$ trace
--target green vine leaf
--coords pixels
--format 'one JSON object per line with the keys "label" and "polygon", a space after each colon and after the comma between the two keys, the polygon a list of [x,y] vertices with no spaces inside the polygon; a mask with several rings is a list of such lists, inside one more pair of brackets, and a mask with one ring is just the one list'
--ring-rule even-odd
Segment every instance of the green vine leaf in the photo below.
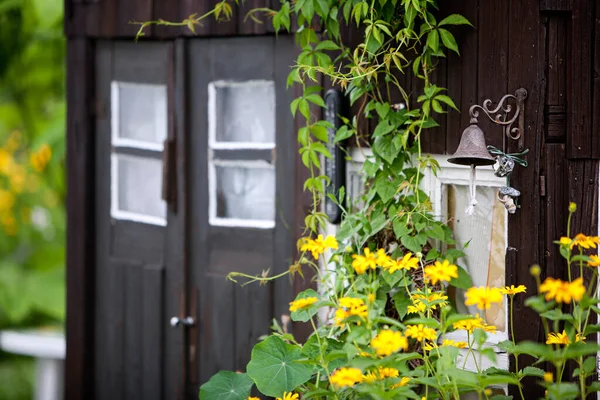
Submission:
{"label": "green vine leaf", "polygon": [[441,28],[440,27],[439,32],[444,46],[453,51],[457,54],[460,54],[458,47],[458,45],[454,37],[448,30]]}
{"label": "green vine leaf", "polygon": [[214,400],[245,400],[249,397],[251,389],[254,383],[250,377],[245,373],[237,373],[230,371],[220,371],[220,372],[211,377],[210,380],[201,386],[199,396],[200,400],[207,399]]}
{"label": "green vine leaf", "polygon": [[457,14],[453,14],[443,19],[438,25],[438,26],[451,25],[468,25],[472,26],[472,25],[464,16]]}
{"label": "green vine leaf", "polygon": [[274,336],[270,336],[262,342],[256,345],[252,351],[251,360],[247,366],[247,373],[255,383],[260,392],[267,396],[276,397],[280,396],[285,392],[291,392],[298,386],[309,380],[312,374],[313,368],[312,366],[297,362],[302,359],[301,348],[288,344],[278,337]]}

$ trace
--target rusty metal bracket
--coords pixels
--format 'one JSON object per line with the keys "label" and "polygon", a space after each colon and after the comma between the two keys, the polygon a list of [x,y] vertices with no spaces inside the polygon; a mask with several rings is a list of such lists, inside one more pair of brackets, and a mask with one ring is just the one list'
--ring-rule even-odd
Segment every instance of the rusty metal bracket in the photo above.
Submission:
{"label": "rusty metal bracket", "polygon": [[[511,139],[518,140],[518,146],[521,151],[524,147],[524,140],[523,136],[524,128],[524,116],[525,110],[524,103],[527,96],[527,90],[523,88],[519,88],[514,94],[508,94],[502,97],[494,109],[492,99],[486,99],[481,106],[477,104],[470,107],[469,112],[471,118],[470,123],[477,124],[480,110],[494,123],[503,127],[506,136]],[[512,100],[517,104],[513,114],[513,106],[508,102]],[[518,127],[513,127],[514,122],[518,120]]]}

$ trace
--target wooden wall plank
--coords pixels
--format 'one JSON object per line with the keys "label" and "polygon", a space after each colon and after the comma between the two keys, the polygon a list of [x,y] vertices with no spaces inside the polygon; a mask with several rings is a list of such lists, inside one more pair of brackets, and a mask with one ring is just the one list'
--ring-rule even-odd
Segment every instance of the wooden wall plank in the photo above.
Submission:
{"label": "wooden wall plank", "polygon": [[[142,373],[143,363],[143,335],[148,334],[142,330],[143,326],[143,301],[142,264],[126,265],[121,264],[114,267],[122,269],[124,282],[124,322],[123,326],[124,330],[123,366],[124,370],[124,399],[130,399],[138,397],[144,382]],[[113,313],[115,307],[111,307]],[[113,324],[109,328],[114,329]],[[110,293],[112,296],[112,289]]]}
{"label": "wooden wall plank", "polygon": [[235,345],[234,366],[235,370],[244,371],[249,360],[253,346],[257,343],[260,336],[269,334],[271,324],[273,304],[273,300],[269,286],[255,284],[244,286],[235,285],[234,289],[234,302],[232,305],[236,314],[235,320],[240,329],[236,329],[232,334]]}
{"label": "wooden wall plank", "polygon": [[[140,22],[153,20],[153,0],[129,0],[125,1],[117,1],[117,36],[122,37],[134,37],[140,27],[129,22],[135,21]],[[151,26],[145,29],[148,36],[152,36],[152,30],[155,28]],[[174,6],[177,4],[171,4]]]}
{"label": "wooden wall plank", "polygon": [[259,8],[265,8],[269,6],[268,0],[247,0],[234,7],[234,17],[237,22],[237,35],[261,35],[267,33],[267,27],[271,25],[271,19],[267,17],[262,12],[254,15],[262,21],[263,21],[263,24],[259,24],[247,17],[248,11]]}
{"label": "wooden wall plank", "polygon": [[475,28],[464,26],[452,30],[459,46],[462,55],[448,54],[448,68],[447,83],[448,93],[454,100],[456,104],[461,111],[460,115],[454,113],[450,113],[447,120],[446,143],[446,150],[447,154],[453,154],[457,148],[463,131],[469,124],[470,119],[468,109],[474,104],[479,103],[477,85],[478,68],[477,64],[478,56],[478,42],[479,16],[478,12],[479,6],[479,0],[465,0],[458,2],[453,2],[453,12],[463,15],[473,24]]}
{"label": "wooden wall plank", "polygon": [[67,101],[69,105],[67,112],[67,198],[66,279],[67,301],[66,333],[67,337],[65,399],[70,400],[91,398],[93,387],[94,314],[89,311],[94,309],[95,265],[93,261],[94,255],[94,197],[93,134],[94,130],[90,108],[94,95],[94,48],[90,40],[83,38],[67,40]]}
{"label": "wooden wall plank", "polygon": [[[543,79],[540,79],[539,71],[543,71],[544,53],[543,41],[540,36],[544,34],[540,24],[539,3],[532,1],[510,0],[509,7],[509,35],[508,88],[524,87],[529,91],[525,107],[525,121],[524,146],[530,150],[526,158],[530,165],[526,168],[516,168],[511,175],[511,185],[521,190],[520,207],[517,213],[509,216],[506,284],[523,284],[530,288],[536,288],[536,282],[529,273],[529,265],[541,262],[540,251],[543,246],[540,241],[540,226],[535,221],[541,221],[539,176],[541,150],[543,134],[543,109],[545,90]],[[515,328],[515,337],[518,341],[527,340],[540,341],[544,339],[540,320],[537,314],[524,304],[525,297],[515,298],[514,315],[519,315],[519,323]],[[543,396],[543,390],[527,380],[524,387],[526,398],[535,398]],[[518,151],[518,143],[510,140],[508,148],[512,153]],[[520,368],[532,361],[530,357],[522,357]]]}
{"label": "wooden wall plank", "polygon": [[543,229],[545,246],[544,255],[544,275],[566,280],[566,270],[564,260],[560,254],[559,248],[554,242],[562,236],[566,236],[567,222],[567,211],[569,200],[568,190],[569,186],[568,179],[566,153],[564,144],[545,144],[544,155],[543,174],[545,178],[545,194],[542,209],[544,216],[542,221],[546,229]]}
{"label": "wooden wall plank", "polygon": [[[509,51],[508,42],[508,2],[504,1],[484,2],[485,7],[480,7],[477,29],[478,38],[477,85],[477,104],[482,104],[485,99],[491,99],[495,104],[507,93],[513,94],[519,87],[508,87],[508,55]],[[500,149],[504,149],[505,137],[502,128],[495,125],[485,116],[480,112],[479,125],[485,134],[486,143]],[[463,109],[463,113],[468,113],[468,109]]]}
{"label": "wooden wall plank", "polygon": [[568,123],[569,129],[567,139],[567,157],[572,158],[590,158],[592,154],[591,147],[592,124],[591,104],[592,72],[591,68],[593,21],[593,3],[587,0],[574,0],[571,24],[571,41],[569,46],[570,58],[570,64],[568,70],[568,80],[569,88],[567,101],[569,105]]}
{"label": "wooden wall plank", "polygon": [[142,301],[141,308],[138,312],[141,316],[140,334],[142,361],[142,385],[138,389],[138,395],[141,390],[143,400],[160,400],[164,398],[163,389],[164,376],[163,371],[164,362],[163,351],[164,346],[163,337],[163,331],[167,326],[167,319],[163,314],[164,300],[163,290],[164,272],[163,266],[144,266],[142,271],[141,294]]}
{"label": "wooden wall plank", "polygon": [[596,159],[600,159],[600,6],[596,5],[594,24],[594,41],[593,86],[592,131],[592,141],[591,145],[592,151],[592,157]]}
{"label": "wooden wall plank", "polygon": [[545,110],[546,141],[556,143],[564,143],[566,139],[567,129],[567,111],[568,107],[567,102],[567,93],[568,47],[569,39],[568,35],[569,15],[554,13],[543,17],[547,32],[546,41],[546,62],[545,69],[546,73],[547,91]]}

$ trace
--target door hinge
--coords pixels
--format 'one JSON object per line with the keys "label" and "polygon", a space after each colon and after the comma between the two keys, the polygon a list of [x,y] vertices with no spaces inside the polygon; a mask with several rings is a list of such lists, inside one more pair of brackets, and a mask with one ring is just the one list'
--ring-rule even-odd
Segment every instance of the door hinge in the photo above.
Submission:
{"label": "door hinge", "polygon": [[544,174],[539,177],[540,193],[540,197],[545,197],[546,195],[546,182]]}

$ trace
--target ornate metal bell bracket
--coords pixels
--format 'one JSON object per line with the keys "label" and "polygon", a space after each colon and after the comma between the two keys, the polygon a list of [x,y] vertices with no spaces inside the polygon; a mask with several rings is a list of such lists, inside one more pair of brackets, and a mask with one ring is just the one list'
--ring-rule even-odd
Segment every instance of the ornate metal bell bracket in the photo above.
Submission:
{"label": "ornate metal bell bracket", "polygon": [[[493,103],[491,99],[486,99],[481,106],[476,104],[470,107],[469,112],[471,118],[470,123],[477,124],[480,110],[494,123],[503,127],[506,136],[511,139],[518,140],[518,146],[521,151],[524,147],[524,140],[523,136],[524,128],[524,102],[527,97],[527,90],[523,88],[519,88],[514,94],[508,94],[502,97],[495,108],[492,108]],[[513,110],[512,105],[508,102],[513,99],[516,103],[516,108],[511,116]],[[514,122],[518,120],[518,127],[513,127]]]}

